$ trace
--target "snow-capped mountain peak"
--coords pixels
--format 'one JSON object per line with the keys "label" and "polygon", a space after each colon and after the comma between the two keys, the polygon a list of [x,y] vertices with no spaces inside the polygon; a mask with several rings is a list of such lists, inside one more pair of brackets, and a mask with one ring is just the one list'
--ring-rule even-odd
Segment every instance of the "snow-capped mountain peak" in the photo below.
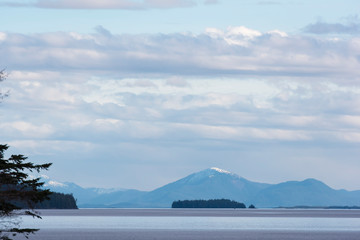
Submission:
{"label": "snow-capped mountain peak", "polygon": [[195,182],[196,182],[211,178],[224,176],[239,177],[235,174],[233,174],[230,172],[216,167],[212,167],[199,172],[194,173],[190,175],[185,178],[180,180],[180,181]]}
{"label": "snow-capped mountain peak", "polygon": [[49,181],[43,186],[47,186],[51,187],[49,186],[58,187],[67,187],[67,186],[66,184],[55,181],[49,180],[51,181]]}
{"label": "snow-capped mountain peak", "polygon": [[231,174],[231,172],[215,167],[213,167],[209,169],[214,170],[220,173],[221,173]]}

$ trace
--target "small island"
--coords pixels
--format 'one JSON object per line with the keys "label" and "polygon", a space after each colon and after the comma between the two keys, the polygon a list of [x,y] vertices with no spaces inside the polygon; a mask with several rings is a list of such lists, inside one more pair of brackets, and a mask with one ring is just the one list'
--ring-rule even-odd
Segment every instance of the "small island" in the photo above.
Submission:
{"label": "small island", "polygon": [[246,205],[243,203],[241,203],[227,199],[212,199],[208,200],[182,200],[174,201],[172,204],[172,208],[246,208]]}

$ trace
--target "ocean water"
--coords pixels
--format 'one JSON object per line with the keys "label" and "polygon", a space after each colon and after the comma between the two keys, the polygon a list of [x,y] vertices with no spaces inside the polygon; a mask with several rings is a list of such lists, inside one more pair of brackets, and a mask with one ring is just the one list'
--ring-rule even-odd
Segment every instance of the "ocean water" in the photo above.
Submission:
{"label": "ocean water", "polygon": [[279,209],[275,210],[223,209],[82,209],[78,210],[42,210],[43,219],[39,220],[28,217],[23,217],[22,227],[38,228],[42,229],[29,239],[49,240],[72,239],[105,239],[173,239],[177,240],[188,239],[316,239],[360,239],[360,210],[291,210]]}

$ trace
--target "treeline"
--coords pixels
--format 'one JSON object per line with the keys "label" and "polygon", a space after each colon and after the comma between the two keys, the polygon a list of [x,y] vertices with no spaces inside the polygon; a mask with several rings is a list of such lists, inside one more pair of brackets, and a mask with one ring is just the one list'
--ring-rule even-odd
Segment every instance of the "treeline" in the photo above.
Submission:
{"label": "treeline", "polygon": [[208,200],[184,200],[174,201],[172,204],[172,208],[246,208],[246,205],[243,203],[241,203],[227,199],[212,199]]}
{"label": "treeline", "polygon": [[326,209],[360,209],[360,206],[328,206],[330,207],[326,207]]}
{"label": "treeline", "polygon": [[34,207],[37,209],[78,209],[77,204],[76,206],[76,201],[72,194],[66,194],[54,192],[49,196],[49,200],[45,200]]}
{"label": "treeline", "polygon": [[[50,192],[49,199],[44,200],[35,204],[35,203],[30,200],[29,201],[21,200],[16,200],[8,201],[17,208],[24,209],[34,208],[35,209],[78,209],[75,198],[72,194],[66,194],[55,192]],[[3,199],[7,199],[2,192],[6,191],[10,188],[9,187],[5,185],[0,186],[0,195]],[[1,202],[0,205],[2,204]]]}

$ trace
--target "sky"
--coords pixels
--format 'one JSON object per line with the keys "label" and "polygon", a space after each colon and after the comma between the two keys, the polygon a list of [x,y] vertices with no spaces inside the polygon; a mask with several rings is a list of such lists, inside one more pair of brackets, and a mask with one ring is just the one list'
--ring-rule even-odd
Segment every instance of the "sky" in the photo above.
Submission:
{"label": "sky", "polygon": [[0,102],[0,141],[10,146],[8,153],[23,154],[36,163],[52,162],[53,166],[46,174],[56,180],[74,182],[84,187],[127,188],[151,190],[195,172],[212,167],[225,169],[250,180],[269,183],[316,178],[336,189],[360,190],[360,0],[102,0],[0,0],[0,67],[8,73],[7,79],[0,83],[0,92],[10,94]]}

